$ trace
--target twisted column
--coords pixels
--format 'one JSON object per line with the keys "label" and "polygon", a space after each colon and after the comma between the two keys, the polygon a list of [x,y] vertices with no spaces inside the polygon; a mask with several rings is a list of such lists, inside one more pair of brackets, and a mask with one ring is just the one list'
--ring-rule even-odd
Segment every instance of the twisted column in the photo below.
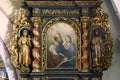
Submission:
{"label": "twisted column", "polygon": [[81,18],[82,24],[82,34],[83,32],[82,37],[82,71],[84,72],[88,72],[89,65],[88,58],[88,31],[87,26],[89,18],[90,17],[83,17]]}
{"label": "twisted column", "polygon": [[41,71],[40,68],[41,68],[40,65],[40,43],[39,42],[40,38],[39,29],[39,22],[37,21],[35,21],[34,24],[33,32],[34,36],[32,41],[33,41],[34,48],[32,53],[33,55],[34,60],[32,64],[33,68],[33,71],[31,72],[40,72]]}

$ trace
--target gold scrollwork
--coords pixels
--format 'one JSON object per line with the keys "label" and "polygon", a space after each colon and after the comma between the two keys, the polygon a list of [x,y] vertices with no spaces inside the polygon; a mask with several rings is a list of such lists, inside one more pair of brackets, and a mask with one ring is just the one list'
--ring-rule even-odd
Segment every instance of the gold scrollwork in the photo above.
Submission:
{"label": "gold scrollwork", "polygon": [[76,40],[77,47],[76,45],[77,49],[76,48],[77,53],[76,51],[77,55],[76,67],[80,72],[81,70],[81,33],[79,27],[79,25],[75,23],[75,22],[70,19],[63,17],[58,17],[54,19],[53,19],[47,23],[43,29],[42,36],[42,69],[44,72],[46,68],[47,70],[47,58],[46,60],[47,53],[46,55],[47,51],[47,31],[50,27],[56,23],[61,22],[67,23],[68,24],[72,26],[75,26],[71,28],[75,29],[74,30],[77,36],[77,42]]}
{"label": "gold scrollwork", "polygon": [[[12,30],[13,28],[11,35],[12,35],[9,45],[9,50],[11,57],[11,61],[16,69],[17,68],[21,69],[22,70],[20,71],[25,73],[29,72],[30,68],[29,70],[29,65],[31,61],[30,61],[29,54],[30,56],[29,52],[30,54],[31,44],[30,46],[31,40],[30,42],[31,38],[31,35],[29,35],[31,31],[31,24],[30,24],[28,19],[27,19],[26,15],[29,13],[27,9],[21,8],[19,10],[15,10],[14,14],[13,12],[14,21],[13,26]],[[24,56],[27,56],[29,59],[28,59],[24,58],[25,59],[27,59],[25,60],[27,61],[23,60],[23,56],[24,55],[20,53],[24,53],[25,54]],[[22,46],[26,47],[23,49],[25,50],[21,50],[24,48]],[[26,45],[23,44],[26,43]],[[24,38],[23,36],[24,34]],[[27,36],[29,37],[26,37]],[[23,51],[25,52],[22,52]]]}
{"label": "gold scrollwork", "polygon": [[[108,69],[108,68],[111,64],[112,60],[113,48],[112,40],[113,42],[112,35],[111,37],[109,26],[110,28],[108,17],[109,17],[107,13],[105,13],[103,9],[99,7],[96,9],[96,15],[93,19],[92,17],[91,23],[92,22],[91,26],[91,30],[93,30],[95,28],[100,27],[103,31],[105,39],[104,43],[105,47],[104,58],[104,62],[101,64],[105,64],[104,65],[103,69]],[[99,68],[98,70],[100,70]]]}

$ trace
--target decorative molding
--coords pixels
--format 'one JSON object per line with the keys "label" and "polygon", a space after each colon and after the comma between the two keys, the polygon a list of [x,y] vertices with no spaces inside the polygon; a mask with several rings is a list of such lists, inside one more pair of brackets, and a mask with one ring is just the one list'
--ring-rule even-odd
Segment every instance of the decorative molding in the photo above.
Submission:
{"label": "decorative molding", "polygon": [[61,14],[65,14],[68,15],[75,14],[79,15],[79,9],[73,9],[75,10],[71,9],[43,9],[42,12],[42,14],[47,15],[52,15],[59,14],[57,15]]}
{"label": "decorative molding", "polygon": [[66,80],[70,79],[75,80],[80,80],[80,78],[78,77],[51,77],[53,78],[49,77],[43,77],[42,80],[47,80],[51,79],[49,80],[53,79],[57,79],[55,80],[60,79],[68,79]]}
{"label": "decorative molding", "polygon": [[69,6],[82,5],[102,5],[100,4],[104,1],[99,0],[101,1],[24,1],[30,6],[34,5],[45,6]]}

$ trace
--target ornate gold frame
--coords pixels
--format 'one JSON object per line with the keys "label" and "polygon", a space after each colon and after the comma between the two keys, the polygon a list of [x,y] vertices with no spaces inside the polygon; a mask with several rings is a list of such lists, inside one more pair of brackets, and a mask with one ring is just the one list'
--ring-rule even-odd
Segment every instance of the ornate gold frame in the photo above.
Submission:
{"label": "ornate gold frame", "polygon": [[[54,78],[67,78],[70,79],[68,78],[75,80],[79,80],[81,78],[77,77],[51,77]],[[47,77],[44,77],[41,79],[45,80],[49,80],[51,78]]]}
{"label": "ornate gold frame", "polygon": [[[55,18],[51,20],[47,23],[43,29],[42,34],[42,71],[46,71],[44,70],[48,69],[47,66],[46,62],[47,63],[46,57],[47,55],[46,56],[47,50],[46,51],[47,47],[47,44],[46,46],[47,42],[47,30],[53,25],[58,22],[61,22],[66,23],[72,26],[75,26],[71,28],[75,29],[74,30],[76,35],[77,35],[76,46],[77,44],[76,49],[77,52],[76,55],[77,53],[76,58],[76,69],[79,71],[81,71],[81,34],[80,25],[75,22],[72,20],[68,18],[62,17],[59,17]],[[56,69],[54,68],[53,68],[51,69]]]}

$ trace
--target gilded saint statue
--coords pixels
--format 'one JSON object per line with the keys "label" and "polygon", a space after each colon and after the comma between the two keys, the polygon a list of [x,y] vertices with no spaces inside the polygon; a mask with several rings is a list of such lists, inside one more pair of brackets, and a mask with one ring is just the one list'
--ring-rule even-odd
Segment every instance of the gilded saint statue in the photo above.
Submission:
{"label": "gilded saint statue", "polygon": [[103,55],[104,49],[102,37],[100,35],[99,31],[96,30],[95,32],[95,36],[92,40],[92,51],[93,63],[93,67],[98,67],[102,66],[103,60]]}
{"label": "gilded saint statue", "polygon": [[[20,48],[19,54],[20,56],[19,55],[20,59],[19,58],[20,62],[19,60],[21,67],[23,71],[24,72],[29,72],[29,66],[31,63],[30,51],[31,43],[31,39],[28,35],[28,31],[25,29],[24,31],[23,29],[22,35],[19,40],[18,43],[18,44]],[[25,71],[24,70],[25,68]],[[26,71],[26,69],[27,69],[27,70]]]}

